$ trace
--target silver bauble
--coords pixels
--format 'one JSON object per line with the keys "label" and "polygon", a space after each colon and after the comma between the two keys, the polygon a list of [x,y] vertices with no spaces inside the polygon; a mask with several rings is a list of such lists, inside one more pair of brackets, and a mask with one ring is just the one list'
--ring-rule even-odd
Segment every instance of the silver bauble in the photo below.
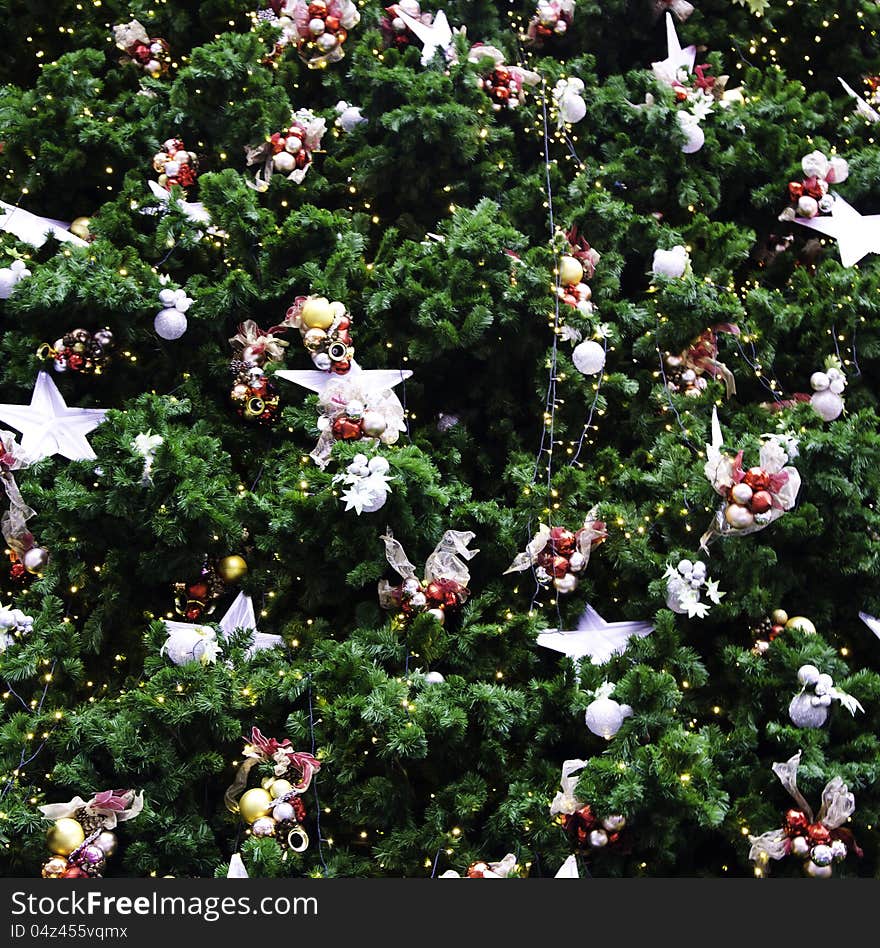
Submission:
{"label": "silver bauble", "polygon": [[585,714],[585,721],[588,728],[592,733],[609,740],[617,734],[625,719],[633,715],[633,711],[630,706],[621,704],[613,699],[604,697],[594,699],[587,708]]}
{"label": "silver bauble", "polygon": [[181,312],[175,309],[165,309],[158,313],[154,320],[154,329],[159,337],[169,341],[178,339],[186,332],[187,326],[187,317]]}
{"label": "silver bauble", "polygon": [[812,696],[808,694],[798,694],[792,699],[788,709],[790,718],[793,724],[798,727],[819,728],[824,725],[828,717],[828,710],[822,706],[814,706],[812,702]]}

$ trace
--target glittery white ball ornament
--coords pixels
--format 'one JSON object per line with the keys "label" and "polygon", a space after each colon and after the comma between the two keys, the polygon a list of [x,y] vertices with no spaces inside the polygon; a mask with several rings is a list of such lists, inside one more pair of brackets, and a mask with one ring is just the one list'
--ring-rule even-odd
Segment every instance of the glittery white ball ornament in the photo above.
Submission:
{"label": "glittery white ball ornament", "polygon": [[576,368],[584,375],[595,375],[603,370],[606,359],[606,355],[604,347],[594,340],[585,340],[577,345],[572,352],[572,360]]}
{"label": "glittery white ball ornament", "polygon": [[789,715],[793,724],[798,727],[819,728],[824,725],[828,717],[827,707],[821,705],[817,706],[813,704],[813,697],[808,694],[798,694],[792,700],[789,706]]}
{"label": "glittery white ball ornament", "polygon": [[633,715],[633,710],[630,706],[621,704],[613,699],[607,697],[595,698],[587,708],[585,714],[586,725],[592,733],[609,740],[617,734],[625,719]]}
{"label": "glittery white ball ornament", "polygon": [[175,340],[181,337],[186,331],[188,325],[186,316],[181,312],[176,309],[165,309],[158,313],[154,321],[154,329],[158,336],[169,341]]}
{"label": "glittery white ball ornament", "polygon": [[441,684],[445,682],[445,677],[440,672],[432,671],[425,674],[424,679],[426,684]]}
{"label": "glittery white ball ornament", "polygon": [[810,404],[814,412],[824,421],[829,422],[838,418],[844,410],[844,402],[840,395],[827,388],[822,390],[814,392],[810,399]]}

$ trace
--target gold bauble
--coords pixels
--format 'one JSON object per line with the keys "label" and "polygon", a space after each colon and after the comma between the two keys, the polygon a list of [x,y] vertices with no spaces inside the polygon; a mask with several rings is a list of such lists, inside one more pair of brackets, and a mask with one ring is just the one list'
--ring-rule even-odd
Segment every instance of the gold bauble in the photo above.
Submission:
{"label": "gold bauble", "polygon": [[235,583],[239,581],[247,574],[248,568],[247,564],[243,557],[236,555],[229,555],[220,560],[217,570],[224,582],[229,583]]}
{"label": "gold bauble", "polygon": [[92,236],[90,228],[90,218],[86,216],[79,216],[71,224],[69,229],[71,233],[84,240],[89,240]]}
{"label": "gold bauble", "polygon": [[560,258],[558,269],[560,284],[564,286],[570,286],[580,283],[584,275],[583,267],[577,259],[571,256],[565,255]]}
{"label": "gold bauble", "polygon": [[265,777],[261,780],[261,787],[269,792],[271,785],[278,779],[273,775]]}
{"label": "gold bauble", "polygon": [[47,842],[50,849],[55,855],[68,856],[84,842],[85,836],[83,828],[79,822],[71,818],[62,818],[57,820],[47,833]]}
{"label": "gold bauble", "polygon": [[60,856],[54,856],[43,865],[41,872],[42,878],[60,878],[69,866],[67,860]]}
{"label": "gold bauble", "polygon": [[288,780],[282,779],[274,779],[269,787],[267,789],[274,800],[284,796],[293,791],[293,786]]}
{"label": "gold bauble", "polygon": [[796,616],[789,619],[785,624],[786,629],[795,630],[811,635],[816,634],[816,627],[810,619],[802,616]]}
{"label": "gold bauble", "polygon": [[782,609],[777,609],[772,612],[770,617],[773,624],[785,626],[789,619],[788,614]]}
{"label": "gold bauble", "polygon": [[309,328],[327,329],[333,324],[333,309],[326,297],[308,298],[302,306],[300,314],[303,325]]}
{"label": "gold bauble", "polygon": [[267,790],[260,788],[252,788],[244,793],[239,801],[239,810],[245,821],[249,824],[260,818],[269,814],[271,807],[272,798]]}

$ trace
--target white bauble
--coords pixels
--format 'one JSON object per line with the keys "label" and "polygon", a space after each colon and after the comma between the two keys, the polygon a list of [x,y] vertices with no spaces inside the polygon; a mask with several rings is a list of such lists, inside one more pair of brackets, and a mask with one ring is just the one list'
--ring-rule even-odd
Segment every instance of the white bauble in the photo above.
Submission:
{"label": "white bauble", "polygon": [[830,384],[830,378],[828,374],[821,371],[817,371],[812,374],[810,380],[810,384],[814,391],[821,391],[829,388]]}
{"label": "white bauble", "polygon": [[830,165],[828,160],[822,152],[815,150],[802,158],[802,168],[803,172],[806,177],[814,177],[824,179],[828,173]]}
{"label": "white bauble", "polygon": [[296,162],[295,157],[286,151],[281,151],[274,155],[272,160],[274,170],[283,173],[290,173],[296,168]]}
{"label": "white bauble", "polygon": [[809,664],[805,664],[800,667],[797,673],[798,682],[808,686],[817,684],[821,676],[820,672],[816,666]]}
{"label": "white bauble", "polygon": [[370,437],[380,437],[385,431],[387,427],[387,422],[382,412],[371,410],[367,410],[363,416],[363,429],[365,434]]}
{"label": "white bauble", "polygon": [[577,345],[572,352],[572,360],[576,368],[584,375],[595,375],[603,370],[606,359],[606,354],[603,346],[593,340],[585,340]]}
{"label": "white bauble", "polygon": [[808,855],[810,851],[810,844],[806,837],[802,836],[797,836],[792,839],[791,850],[795,855],[802,858]]}
{"label": "white bauble", "polygon": [[571,571],[576,573],[582,571],[586,563],[586,559],[584,555],[578,551],[574,551],[569,558],[569,567]]}
{"label": "white bauble", "polygon": [[585,117],[587,110],[587,106],[583,97],[575,92],[571,91],[566,91],[558,101],[558,105],[560,116],[565,123],[574,124],[580,121]]}
{"label": "white bauble", "polygon": [[849,172],[848,164],[846,160],[838,156],[833,156],[829,162],[829,168],[825,178],[831,183],[841,183],[847,179]]}
{"label": "white bauble", "polygon": [[678,587],[670,583],[667,590],[666,606],[672,611],[678,614],[685,614],[688,610],[681,604]]}
{"label": "white bauble", "polygon": [[287,802],[282,802],[273,807],[272,816],[276,822],[282,822],[294,819],[295,812],[293,805]]}
{"label": "white bauble", "polygon": [[190,629],[180,629],[170,634],[163,647],[163,651],[175,665],[183,665],[195,662],[215,661],[218,649],[213,630],[206,630],[204,634],[199,634],[198,627],[194,626]]}
{"label": "white bauble", "polygon": [[6,299],[10,297],[14,288],[20,280],[18,273],[10,268],[2,268],[0,271],[0,299]]}
{"label": "white bauble", "polygon": [[159,312],[155,318],[154,323],[155,332],[162,338],[166,340],[175,340],[179,338],[186,332],[187,326],[187,317],[181,312],[175,309],[166,309]]}
{"label": "white bauble", "polygon": [[753,494],[753,490],[748,484],[743,481],[733,486],[731,490],[731,498],[736,504],[743,505],[747,505],[752,498]]}
{"label": "white bauble", "polygon": [[572,592],[577,588],[578,582],[577,576],[569,572],[562,576],[554,579],[553,584],[556,590],[562,594],[568,594]]}
{"label": "white bauble", "polygon": [[815,878],[831,878],[833,871],[832,866],[819,866],[811,860],[806,860],[804,864],[804,871],[806,875]]}
{"label": "white bauble", "polygon": [[363,513],[372,513],[377,511],[383,507],[387,500],[388,496],[388,490],[383,486],[377,486],[369,483],[366,490],[362,488],[360,493],[361,501],[361,508]]}
{"label": "white bauble", "polygon": [[625,827],[626,821],[624,816],[620,815],[611,815],[602,820],[603,827],[607,832],[614,833],[619,832]]}
{"label": "white bauble", "polygon": [[814,706],[812,702],[812,696],[804,693],[795,696],[789,706],[789,715],[793,724],[798,727],[819,728],[824,725],[828,717],[828,709],[822,706]]}
{"label": "white bauble", "polygon": [[844,408],[844,402],[840,395],[828,389],[814,392],[810,399],[810,404],[814,412],[824,421],[832,421],[838,418],[841,414]]}
{"label": "white bauble", "polygon": [[755,521],[755,515],[746,507],[735,504],[730,504],[725,508],[724,515],[725,519],[729,525],[735,529],[744,529],[753,525]]}
{"label": "white bauble", "polygon": [[672,278],[679,278],[683,276],[688,264],[688,256],[686,248],[682,245],[677,245],[669,250],[659,249],[655,250],[652,266],[653,274]]}
{"label": "white bauble", "polygon": [[378,455],[369,460],[368,467],[369,471],[375,474],[386,474],[390,468],[390,464],[386,458],[380,455]]}
{"label": "white bauble", "polygon": [[625,719],[633,715],[633,709],[610,698],[595,698],[587,708],[585,714],[585,721],[588,728],[592,733],[609,740],[617,734]]}
{"label": "white bauble", "polygon": [[677,112],[676,115],[679,126],[685,137],[685,142],[681,147],[681,151],[686,154],[692,154],[700,150],[703,146],[705,142],[705,136],[703,130],[695,119],[687,113],[683,112]]}
{"label": "white bauble", "polygon": [[424,679],[426,684],[441,684],[445,682],[445,678],[440,672],[432,671],[425,674]]}
{"label": "white bauble", "polygon": [[602,848],[608,844],[608,837],[606,832],[602,829],[595,829],[590,832],[589,837],[589,843],[592,848]]}
{"label": "white bauble", "polygon": [[695,579],[702,580],[706,578],[707,570],[705,563],[699,560],[694,562],[691,575]]}
{"label": "white bauble", "polygon": [[812,218],[818,214],[819,210],[819,206],[817,201],[809,195],[804,195],[799,198],[797,205],[797,212],[801,217]]}

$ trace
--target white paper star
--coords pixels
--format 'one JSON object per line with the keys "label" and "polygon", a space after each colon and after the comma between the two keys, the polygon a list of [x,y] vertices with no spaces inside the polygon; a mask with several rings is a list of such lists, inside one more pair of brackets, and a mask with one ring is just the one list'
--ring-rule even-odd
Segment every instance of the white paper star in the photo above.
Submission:
{"label": "white paper star", "polygon": [[578,868],[576,857],[571,854],[563,863],[553,878],[580,878]]}
{"label": "white paper star", "polygon": [[398,6],[395,6],[395,13],[417,37],[423,45],[422,64],[427,65],[434,57],[435,53],[440,50],[448,61],[453,61],[455,54],[453,36],[453,31],[450,27],[445,12],[441,10],[437,12],[431,24],[427,25],[409,14]]}
{"label": "white paper star", "polygon": [[593,664],[600,665],[608,661],[613,655],[622,653],[626,649],[629,639],[634,636],[641,638],[650,634],[653,630],[652,624],[642,621],[607,622],[588,604],[578,622],[577,629],[572,631],[561,631],[557,629],[548,629],[538,635],[537,640],[538,645],[558,651],[577,661],[589,656]]}
{"label": "white paper star", "polygon": [[872,123],[880,122],[880,114],[861,96],[840,77],[838,77],[838,81],[840,82],[844,89],[856,102],[856,113],[860,115],[868,121]]}
{"label": "white paper star", "polygon": [[258,651],[283,645],[283,638],[277,635],[258,632],[252,598],[244,593],[239,593],[219,623],[223,639],[227,639],[238,629],[250,630],[252,634],[252,641],[246,652],[246,657],[251,659]]}
{"label": "white paper star", "polygon": [[880,639],[880,620],[873,616],[862,611],[859,611],[859,617],[875,635]]}
{"label": "white paper star", "polygon": [[79,246],[87,246],[87,242],[68,231],[69,224],[62,221],[41,217],[0,200],[0,230],[11,233],[20,240],[35,247],[40,247],[47,241],[47,233],[62,242],[69,242]]}
{"label": "white paper star", "polygon": [[796,217],[795,222],[837,240],[842,266],[847,267],[853,266],[869,253],[880,253],[880,215],[862,215],[837,194],[829,216],[820,216],[808,219]]}
{"label": "white paper star", "polygon": [[657,76],[671,82],[676,79],[680,69],[684,68],[689,73],[693,72],[696,55],[696,45],[691,45],[682,49],[671,14],[666,12],[666,28],[668,52],[665,60],[652,63],[652,68]]}
{"label": "white paper star", "polygon": [[[202,202],[188,202],[178,198],[175,203],[191,221],[197,224],[202,224],[209,225],[211,221],[210,215]],[[170,192],[154,181],[150,180],[148,184],[154,196],[161,201],[167,206],[170,202],[171,198]]]}
{"label": "white paper star", "polygon": [[46,372],[40,372],[35,384],[30,405],[0,404],[0,420],[22,433],[21,445],[24,452],[35,461],[58,454],[70,460],[90,460],[96,457],[85,436],[103,422],[107,413],[105,409],[85,409],[68,407],[51,377]]}
{"label": "white paper star", "polygon": [[413,375],[412,370],[364,370],[352,359],[350,371],[344,376],[318,370],[276,370],[276,376],[295,383],[313,392],[320,394],[329,383],[344,379],[357,380],[359,384],[364,385],[372,391],[379,391],[392,388]]}

